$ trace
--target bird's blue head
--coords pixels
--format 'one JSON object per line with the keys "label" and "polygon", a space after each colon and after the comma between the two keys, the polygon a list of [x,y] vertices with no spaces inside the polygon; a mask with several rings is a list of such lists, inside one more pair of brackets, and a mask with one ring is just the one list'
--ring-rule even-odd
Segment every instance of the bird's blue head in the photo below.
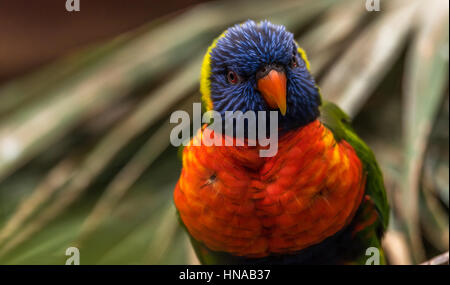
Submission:
{"label": "bird's blue head", "polygon": [[306,125],[316,119],[319,115],[320,96],[318,88],[310,73],[308,61],[304,52],[295,41],[292,33],[286,31],[285,27],[265,21],[258,23],[250,20],[242,24],[231,27],[215,40],[208,50],[203,62],[201,78],[201,90],[203,102],[207,110],[214,110],[219,112],[224,119],[225,111],[260,111],[279,110],[279,127],[286,130]]}

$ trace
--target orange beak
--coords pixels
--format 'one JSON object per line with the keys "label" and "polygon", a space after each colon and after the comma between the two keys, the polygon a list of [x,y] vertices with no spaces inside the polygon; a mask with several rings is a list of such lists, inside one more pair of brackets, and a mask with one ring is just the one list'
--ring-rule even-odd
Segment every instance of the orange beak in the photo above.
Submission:
{"label": "orange beak", "polygon": [[286,113],[286,76],[284,72],[280,72],[276,70],[272,69],[268,74],[261,78],[257,82],[257,89],[259,90],[267,104],[274,109],[279,109],[283,117]]}

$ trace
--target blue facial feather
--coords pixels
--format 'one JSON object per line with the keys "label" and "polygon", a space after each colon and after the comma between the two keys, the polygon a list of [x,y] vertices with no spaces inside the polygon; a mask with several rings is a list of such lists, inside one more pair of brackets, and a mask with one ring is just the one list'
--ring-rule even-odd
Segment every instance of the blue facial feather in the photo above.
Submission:
{"label": "blue facial feather", "polygon": [[[297,46],[293,38],[293,34],[285,30],[285,26],[275,25],[267,21],[263,21],[258,24],[250,20],[241,25],[236,25],[228,29],[223,37],[218,40],[216,45],[211,51],[210,56],[211,60],[210,95],[215,110],[219,112],[224,119],[225,111],[267,111],[271,110],[256,87],[257,83],[256,74],[261,67],[268,64],[278,64],[284,67],[287,80],[287,92],[286,97],[287,108],[285,116],[279,115],[279,126],[282,130],[286,130],[306,125],[316,119],[319,115],[320,95],[314,80],[308,70],[305,63],[297,51]],[[229,71],[234,71],[239,78],[238,84],[231,84],[226,77]],[[291,64],[294,56],[297,60],[298,66],[294,68]]]}

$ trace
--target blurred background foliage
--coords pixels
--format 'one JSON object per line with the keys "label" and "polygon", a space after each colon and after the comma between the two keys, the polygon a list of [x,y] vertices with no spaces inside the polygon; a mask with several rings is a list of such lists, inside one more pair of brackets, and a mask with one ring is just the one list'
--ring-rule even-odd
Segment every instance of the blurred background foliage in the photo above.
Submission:
{"label": "blurred background foliage", "polygon": [[[43,33],[20,34],[3,1],[1,13],[10,15],[0,27],[0,216],[0,264],[65,264],[65,249],[71,245],[80,248],[82,264],[184,264],[197,262],[185,234],[176,219],[172,195],[181,167],[176,148],[170,145],[169,136],[172,126],[168,121],[172,111],[182,109],[192,113],[192,102],[199,102],[198,83],[201,59],[211,41],[227,27],[248,19],[258,20],[267,19],[287,26],[307,53],[324,97],[337,103],[353,117],[356,130],[373,149],[383,170],[392,212],[390,226],[383,243],[390,264],[415,264],[449,249],[449,115],[448,72],[449,2],[444,0],[381,0],[381,12],[368,12],[362,0],[325,0],[281,1],[256,0],[234,1],[168,1],[166,6],[140,1],[126,9],[113,1],[93,18],[87,1],[81,0],[81,14],[92,18],[78,29],[72,27],[81,20],[67,15],[62,4],[54,14],[64,13],[67,17],[55,22],[40,16],[45,24]],[[65,29],[74,32],[74,38],[50,36]]]}

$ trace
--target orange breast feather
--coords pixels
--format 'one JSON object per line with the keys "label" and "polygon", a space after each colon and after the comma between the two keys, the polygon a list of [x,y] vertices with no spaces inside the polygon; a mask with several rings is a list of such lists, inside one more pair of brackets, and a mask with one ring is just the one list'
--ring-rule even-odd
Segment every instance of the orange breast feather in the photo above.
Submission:
{"label": "orange breast feather", "polygon": [[[344,141],[337,143],[331,132],[317,120],[301,129],[284,134],[279,141],[277,154],[273,157],[259,157],[259,147],[201,146],[187,145],[183,150],[183,169],[174,193],[174,200],[183,222],[192,236],[212,250],[227,252],[238,256],[261,257],[274,253],[291,253],[317,243],[334,234],[350,222],[361,201],[364,192],[365,178],[362,165],[352,147]],[[200,140],[207,130],[205,126],[193,140]]]}

